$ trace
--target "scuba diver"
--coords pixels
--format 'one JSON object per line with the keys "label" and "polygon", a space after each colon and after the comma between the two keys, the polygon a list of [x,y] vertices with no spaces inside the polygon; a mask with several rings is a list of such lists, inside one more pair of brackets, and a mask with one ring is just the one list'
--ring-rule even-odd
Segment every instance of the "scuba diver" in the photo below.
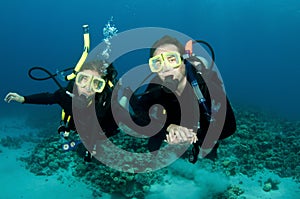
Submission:
{"label": "scuba diver", "polygon": [[[148,134],[148,151],[155,152],[160,149],[164,141],[170,144],[179,145],[186,143],[193,144],[189,159],[190,162],[195,163],[199,157],[213,159],[217,158],[217,149],[219,146],[219,141],[232,135],[236,130],[236,123],[234,113],[223,88],[223,85],[216,72],[209,70],[208,62],[202,57],[193,56],[191,52],[187,55],[187,49],[175,38],[166,35],[154,43],[150,51],[149,67],[151,71],[155,76],[147,86],[146,90],[141,94],[127,90],[124,95],[127,99],[121,98],[120,105],[125,108],[125,104],[130,105],[130,116],[137,125],[142,126],[150,125],[150,121],[155,126],[160,126],[161,130],[154,135],[151,129],[147,132],[143,132],[143,135]],[[131,128],[131,123],[124,122]],[[223,112],[223,121],[217,119],[222,117]],[[183,103],[184,108],[180,107]],[[206,140],[207,136],[211,138]],[[206,82],[207,78],[210,82]]]}
{"label": "scuba diver", "polygon": [[[89,29],[88,25],[82,25],[83,31],[84,46],[82,54],[78,62],[75,67],[65,69],[54,74],[52,74],[47,70],[41,67],[34,67],[30,69],[28,73],[30,77],[35,80],[46,80],[51,78],[60,88],[53,93],[42,93],[25,96],[13,92],[9,92],[4,99],[7,103],[13,101],[25,104],[59,104],[62,108],[62,116],[58,132],[66,143],[61,147],[66,151],[77,149],[78,144],[83,143],[87,150],[84,155],[86,161],[91,161],[93,153],[96,153],[96,139],[103,139],[119,132],[118,127],[113,118],[110,106],[113,87],[116,81],[117,72],[112,63],[110,65],[108,60],[111,49],[110,39],[117,34],[118,30],[113,23],[113,17],[111,17],[103,29],[104,41],[106,45],[102,53],[102,57],[92,61],[87,61],[87,57],[90,49],[90,44]],[[41,70],[50,76],[43,78],[34,77],[31,72],[35,70]],[[68,81],[68,85],[63,88],[56,78],[57,75],[62,75],[65,81]],[[72,134],[79,135],[80,140],[70,140]],[[100,124],[102,132],[99,132],[99,128],[95,128],[98,132],[93,132],[93,127]],[[64,73],[69,70],[73,70],[71,74],[65,76]],[[74,116],[75,113],[79,119],[77,125]],[[95,113],[95,117],[92,117],[90,113]]]}
{"label": "scuba diver", "polygon": [[[85,161],[91,161],[92,155],[89,151],[97,151],[90,146],[94,146],[95,143],[89,143],[94,139],[90,136],[96,136],[96,133],[104,133],[107,138],[118,133],[118,127],[113,118],[111,111],[110,105],[112,90],[112,84],[115,80],[117,73],[113,65],[111,63],[107,68],[107,63],[100,60],[94,61],[84,62],[77,74],[75,80],[74,79],[69,82],[66,88],[62,87],[53,93],[42,93],[24,96],[10,91],[6,96],[4,100],[8,103],[13,101],[25,104],[42,104],[46,105],[59,104],[63,109],[63,113],[64,117],[62,118],[61,125],[58,129],[58,132],[67,140],[70,132],[76,132],[76,128],[91,129],[91,124],[89,111],[95,108],[98,122],[104,132],[88,132],[82,136],[80,133],[80,139],[85,145],[87,149],[85,156]],[[73,116],[74,112],[84,115],[84,122],[81,116],[81,124],[75,126]],[[77,143],[71,142],[69,148],[66,144],[63,149],[68,150],[74,148]],[[72,105],[72,100],[73,102],[73,108]]]}

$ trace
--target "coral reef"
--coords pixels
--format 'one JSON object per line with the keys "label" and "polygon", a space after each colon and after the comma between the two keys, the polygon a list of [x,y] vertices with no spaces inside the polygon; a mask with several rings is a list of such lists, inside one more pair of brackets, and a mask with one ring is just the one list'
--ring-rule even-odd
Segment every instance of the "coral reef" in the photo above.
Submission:
{"label": "coral reef", "polygon": [[278,189],[278,184],[280,184],[280,181],[279,180],[275,180],[271,178],[268,179],[268,180],[264,182],[263,190],[267,192],[271,191],[272,190],[278,190],[279,188]]}
{"label": "coral reef", "polygon": [[7,137],[1,139],[0,142],[1,145],[8,148],[12,149],[16,149],[21,148],[21,146],[24,141],[22,139],[9,136],[5,136]]}
{"label": "coral reef", "polygon": [[10,149],[17,149],[21,148],[23,143],[25,142],[29,142],[36,143],[40,142],[40,138],[35,135],[37,134],[31,134],[33,133],[26,135],[11,136],[7,136],[0,139],[0,145],[1,145]]}
{"label": "coral reef", "polygon": [[293,122],[278,118],[273,118],[258,111],[253,111],[241,109],[236,109],[237,127],[237,132],[230,138],[223,141],[219,151],[219,161],[221,161],[228,174],[233,175],[236,173],[242,173],[250,177],[254,175],[257,171],[261,171],[264,169],[268,169],[279,175],[281,177],[292,177],[299,182],[300,180],[300,174],[299,170],[300,160],[300,121],[295,121]]}
{"label": "coral reef", "polygon": [[108,193],[118,193],[128,198],[144,198],[145,194],[149,191],[151,185],[155,183],[161,183],[164,175],[164,171],[162,170],[154,172],[144,173],[133,173],[121,172],[110,168],[105,165],[100,164],[99,162],[87,163],[82,162],[74,167],[73,175],[79,177],[94,188],[94,193],[99,193],[96,195],[101,195],[101,191]]}
{"label": "coral reef", "polygon": [[59,141],[59,137],[56,137],[52,136],[54,137],[45,138],[39,143],[36,146],[33,150],[30,156],[26,157],[24,157],[18,158],[22,161],[26,163],[26,169],[30,170],[33,173],[37,175],[48,175],[46,176],[52,175],[62,169],[66,170],[67,169],[68,169],[70,164],[75,162],[76,161],[75,154],[69,153],[65,153],[62,149],[61,144]]}
{"label": "coral reef", "polygon": [[[39,143],[37,145],[29,156],[20,158],[20,160],[26,163],[25,167],[33,173],[37,175],[45,175],[47,176],[56,174],[62,171],[71,171],[73,176],[74,176],[90,185],[93,189],[93,195],[96,197],[100,197],[102,192],[109,193],[117,193],[129,198],[144,198],[145,194],[149,191],[151,185],[155,183],[163,183],[163,179],[164,173],[168,171],[165,169],[142,173],[135,173],[121,172],[111,168],[94,159],[90,162],[85,162],[83,157],[85,152],[85,147],[81,144],[73,151],[62,151],[62,143],[58,136],[50,136],[52,137],[45,138]],[[126,148],[126,145],[133,147],[133,149],[137,149],[133,144],[132,140],[124,141],[124,137],[120,140],[123,135],[121,133],[112,139],[115,144],[119,144]],[[144,144],[142,143],[135,143],[141,147],[137,151],[144,151],[147,149],[141,146]],[[128,159],[124,159],[124,164],[131,160],[127,158]]]}
{"label": "coral reef", "polygon": [[[237,108],[235,110],[237,122],[237,132],[229,138],[222,141],[218,151],[218,157],[214,162],[210,160],[206,159],[199,160],[201,167],[206,169],[211,172],[222,172],[227,176],[234,176],[238,174],[242,174],[252,177],[259,171],[270,170],[282,177],[292,177],[296,182],[300,182],[300,121],[290,121],[278,118],[274,118],[259,111]],[[171,172],[170,168],[166,168],[156,171],[150,171],[145,173],[123,172],[118,171],[106,166],[95,159],[91,162],[85,162],[83,159],[85,149],[81,144],[73,151],[62,151],[62,142],[58,135],[50,135],[47,137],[41,137],[37,138],[34,136],[6,137],[1,139],[0,144],[5,147],[12,148],[19,148],[25,142],[35,142],[37,145],[29,156],[20,158],[25,164],[26,168],[37,175],[53,175],[58,173],[71,171],[72,175],[92,186],[94,197],[100,197],[103,192],[110,193],[116,193],[128,198],[144,198],[149,191],[152,185],[158,183],[168,183],[163,179],[166,173]],[[119,147],[128,151],[139,153],[145,152],[147,142],[143,139],[135,138],[122,132],[110,138],[112,142]],[[213,198],[243,198],[243,190],[237,185],[230,185],[225,192],[217,195]],[[271,178],[266,180],[261,180],[258,182],[263,190],[267,192],[279,189],[279,181]],[[133,160],[129,157],[125,158],[120,153],[120,157],[113,157],[122,160],[125,165]],[[186,160],[188,157],[186,153],[182,158]],[[75,137],[71,139],[79,139]]]}

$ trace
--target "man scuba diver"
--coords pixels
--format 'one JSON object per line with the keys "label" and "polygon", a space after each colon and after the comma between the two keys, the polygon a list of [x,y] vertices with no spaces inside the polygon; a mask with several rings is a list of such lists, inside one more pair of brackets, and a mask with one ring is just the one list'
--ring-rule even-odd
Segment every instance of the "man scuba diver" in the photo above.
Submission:
{"label": "man scuba diver", "polygon": [[[222,83],[215,71],[211,71],[209,82],[206,82],[203,77],[208,74],[207,66],[205,66],[205,60],[193,57],[193,59],[183,58],[186,53],[183,45],[175,38],[169,36],[165,36],[154,43],[150,51],[149,68],[156,76],[151,80],[146,89],[142,94],[134,93],[131,97],[129,103],[132,111],[131,116],[134,122],[140,126],[145,126],[150,124],[156,124],[153,126],[161,126],[161,130],[153,136],[152,128],[147,132],[142,133],[149,135],[148,146],[149,151],[154,152],[160,149],[164,140],[169,144],[176,145],[187,144],[193,144],[192,153],[190,156],[190,162],[195,163],[198,157],[214,159],[217,157],[217,149],[219,146],[219,140],[226,138],[233,134],[236,129],[236,123],[233,111],[223,88]],[[197,65],[202,64],[202,71],[198,71],[190,64]],[[208,84],[214,88],[209,89]],[[127,124],[131,128],[130,123]],[[207,137],[211,139],[204,139]]]}

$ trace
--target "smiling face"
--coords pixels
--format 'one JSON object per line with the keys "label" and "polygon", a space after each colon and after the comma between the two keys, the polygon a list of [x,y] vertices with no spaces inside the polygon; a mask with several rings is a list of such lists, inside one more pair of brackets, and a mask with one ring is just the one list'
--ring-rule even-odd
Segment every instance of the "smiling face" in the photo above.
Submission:
{"label": "smiling face", "polygon": [[83,70],[82,73],[86,74],[86,76],[83,76],[81,80],[80,78],[80,85],[77,85],[77,89],[79,97],[80,96],[85,96],[87,99],[92,97],[96,93],[94,89],[92,88],[96,86],[97,85],[91,85],[94,83],[93,79],[96,78],[97,78],[101,79],[101,75],[96,71],[92,70]]}
{"label": "smiling face", "polygon": [[[178,80],[179,82],[178,89],[177,89],[180,93],[185,86],[186,82],[186,68],[184,63],[182,60],[182,62],[179,66],[174,68],[167,62],[163,62],[162,65],[162,70],[158,72],[157,73],[159,77],[162,81],[165,81],[167,76],[172,76],[173,81],[174,80]],[[178,48],[175,45],[171,44],[166,44],[159,46],[154,52],[153,56],[159,55],[166,52],[179,52]]]}

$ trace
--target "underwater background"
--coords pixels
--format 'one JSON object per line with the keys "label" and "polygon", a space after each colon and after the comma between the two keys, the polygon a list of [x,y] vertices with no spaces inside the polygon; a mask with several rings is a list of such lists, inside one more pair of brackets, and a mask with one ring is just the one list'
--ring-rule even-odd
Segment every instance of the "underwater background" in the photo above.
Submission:
{"label": "underwater background", "polygon": [[[211,44],[216,54],[216,63],[222,75],[228,95],[232,102],[254,106],[293,119],[299,119],[300,97],[298,86],[300,85],[300,70],[298,56],[300,49],[300,3],[296,0],[230,0],[226,1],[214,0],[173,0],[156,2],[132,0],[102,1],[93,0],[85,1],[60,1],[14,0],[2,2],[0,16],[2,27],[0,34],[1,43],[2,77],[0,81],[2,99],[8,91],[14,90],[26,94],[47,90],[51,91],[57,88],[52,81],[36,82],[28,78],[27,73],[28,69],[33,66],[42,66],[53,72],[76,65],[82,51],[82,24],[88,24],[90,28],[91,42],[91,50],[103,40],[102,29],[109,18],[113,16],[115,25],[120,32],[136,28],[147,27],[160,27],[176,30],[193,38],[204,40]],[[128,70],[125,63],[116,66],[119,71]],[[8,105],[1,102],[1,110],[7,109]]]}
{"label": "underwater background", "polygon": [[[236,134],[219,153],[224,156],[220,159],[220,165],[212,169],[211,162],[203,162],[211,173],[198,173],[211,179],[223,177],[211,175],[215,171],[225,171],[229,176],[240,172],[251,178],[257,170],[250,168],[253,164],[275,171],[281,177],[293,177],[298,179],[296,188],[299,194],[299,157],[300,83],[300,66],[299,62],[300,42],[300,1],[296,0],[179,0],[157,1],[127,0],[104,1],[96,0],[66,0],[62,1],[54,0],[11,0],[0,2],[0,20],[2,27],[0,33],[1,74],[0,83],[0,96],[2,100],[10,90],[25,95],[42,92],[54,92],[57,88],[53,81],[35,81],[29,78],[27,74],[29,69],[34,66],[41,66],[54,73],[58,70],[75,66],[83,51],[82,25],[88,24],[91,38],[91,50],[103,40],[102,28],[113,15],[113,22],[120,33],[127,30],[145,27],[161,27],[181,32],[195,39],[207,41],[214,49],[216,56],[216,64],[222,76],[228,96],[237,114],[238,130]],[[1,134],[0,154],[3,158],[2,165],[6,165],[6,152],[26,147],[22,143],[31,142],[43,149],[55,147],[56,138],[47,137],[52,133],[55,137],[60,118],[60,109],[57,105],[49,106],[25,105],[14,103],[8,104],[0,100]],[[21,158],[31,172],[37,175],[53,175],[55,168],[50,173],[36,166],[30,167],[33,163],[35,151],[39,149],[35,148],[25,153],[32,158]],[[40,137],[25,137],[11,138],[13,134],[21,131],[25,134],[28,126],[33,129],[39,128]],[[129,70],[132,64],[119,62],[114,66],[121,74]],[[268,183],[276,186],[280,183],[267,177],[260,180],[263,188]],[[90,171],[76,166],[77,177],[82,177]],[[235,197],[243,196],[240,189],[234,187],[230,190],[235,193]],[[202,189],[197,191],[199,198],[207,198]],[[158,176],[162,176],[164,171],[159,171],[163,173],[147,177],[161,181]],[[275,162],[263,163],[269,156],[274,156]],[[254,146],[261,144],[258,148],[242,148],[250,143]],[[287,161],[287,166],[276,169],[283,160]],[[182,167],[176,165],[171,168],[179,173]],[[40,146],[41,139],[48,139],[47,145]],[[95,183],[95,179],[87,179],[93,185],[106,186]],[[70,164],[73,156],[64,161],[64,165]],[[201,184],[201,180],[185,176],[187,178]],[[229,153],[226,149],[235,153],[233,160]],[[99,193],[94,191],[94,198],[101,197]],[[216,190],[224,191],[224,187],[216,186]],[[144,61],[143,57],[132,57],[137,60]],[[291,145],[288,149],[282,149],[283,145]],[[267,152],[266,147],[275,149]],[[25,125],[17,119],[25,120]],[[135,196],[129,194],[128,199]],[[2,169],[0,175],[5,175]],[[233,164],[234,160],[240,165]],[[273,198],[286,198],[282,196]],[[228,195],[219,197],[227,198]],[[252,155],[247,154],[250,150]],[[108,192],[112,190],[101,190]]]}

